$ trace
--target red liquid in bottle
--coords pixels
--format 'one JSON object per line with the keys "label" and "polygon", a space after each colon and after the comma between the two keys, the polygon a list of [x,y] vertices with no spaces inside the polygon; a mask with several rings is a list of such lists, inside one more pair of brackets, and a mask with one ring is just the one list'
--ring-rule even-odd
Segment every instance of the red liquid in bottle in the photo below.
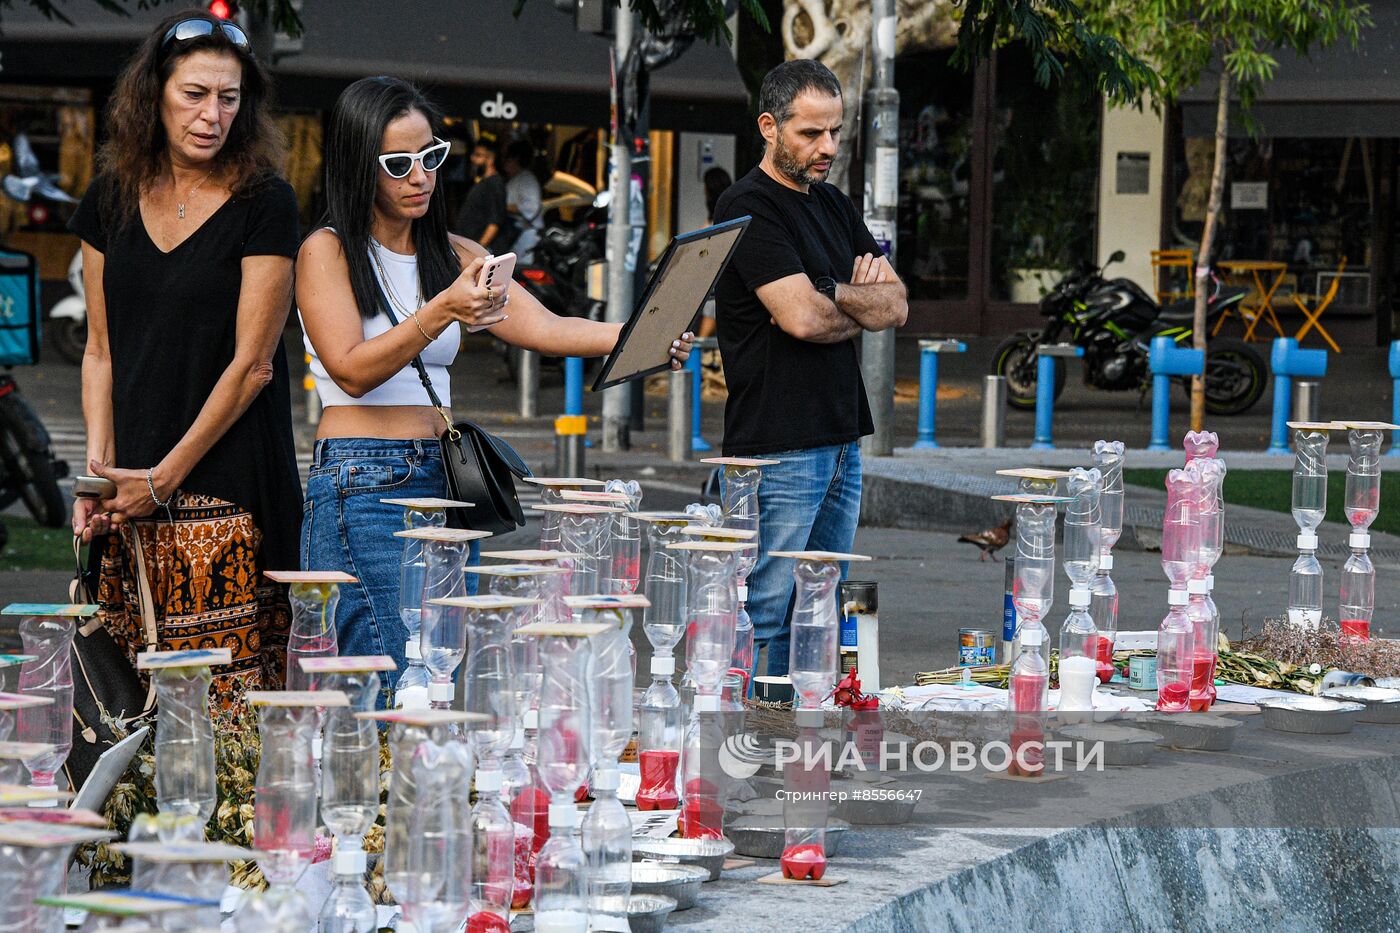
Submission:
{"label": "red liquid in bottle", "polygon": [[1368,642],[1370,638],[1370,621],[1362,619],[1345,619],[1340,621],[1340,630],[1345,640],[1349,639],[1361,642]]}
{"label": "red liquid in bottle", "polygon": [[1159,697],[1156,707],[1157,711],[1181,711],[1187,708],[1190,692],[1188,686],[1177,682],[1164,684],[1159,690]]}
{"label": "red liquid in bottle", "polygon": [[783,878],[801,880],[819,880],[823,877],[827,864],[823,848],[814,844],[803,844],[790,847],[783,852],[780,862]]}
{"label": "red liquid in bottle", "polygon": [[1198,712],[1208,710],[1215,700],[1216,693],[1213,681],[1216,665],[1216,655],[1212,654],[1197,654],[1193,656],[1192,678],[1189,699],[1189,710]]}
{"label": "red liquid in bottle", "polygon": [[676,776],[681,753],[673,750],[643,750],[639,756],[641,783],[636,800],[638,810],[653,810],[674,809],[679,806],[679,797],[675,789]]}
{"label": "red liquid in bottle", "polygon": [[510,924],[498,915],[488,911],[479,911],[469,918],[466,925],[466,933],[510,933]]}
{"label": "red liquid in bottle", "polygon": [[1100,683],[1107,684],[1112,678],[1115,672],[1113,661],[1114,639],[1100,635],[1097,640],[1096,647],[1097,676]]}
{"label": "red liquid in bottle", "polygon": [[719,839],[723,837],[723,809],[718,800],[718,790],[712,783],[702,778],[694,778],[685,785],[685,799],[679,819],[679,827],[684,838],[699,839]]}
{"label": "red liquid in bottle", "polygon": [[531,832],[530,847],[532,852],[537,853],[542,847],[548,836],[548,815],[549,797],[541,788],[531,785],[521,789],[511,804],[510,811],[514,822],[530,828]]}
{"label": "red liquid in bottle", "polygon": [[1008,773],[1026,777],[1038,777],[1044,772],[1044,732],[1038,716],[1017,717],[1014,721],[1010,737],[1011,760],[1008,765]]}

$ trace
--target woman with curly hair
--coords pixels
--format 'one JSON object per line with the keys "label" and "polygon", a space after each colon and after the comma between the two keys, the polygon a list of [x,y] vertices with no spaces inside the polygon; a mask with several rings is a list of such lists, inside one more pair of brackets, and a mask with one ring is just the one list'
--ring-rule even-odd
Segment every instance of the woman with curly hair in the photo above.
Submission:
{"label": "woman with curly hair", "polygon": [[99,155],[99,172],[70,224],[81,239],[89,335],[81,372],[89,470],[115,483],[115,494],[100,501],[77,499],[72,529],[86,540],[105,537],[98,597],[105,625],[131,657],[147,649],[229,647],[233,664],[215,668],[214,704],[225,712],[241,710],[243,692],[282,684],[289,614],[285,591],[264,579],[262,570],[297,567],[301,497],[291,429],[288,375],[280,338],[288,315],[299,232],[294,191],[277,173],[283,144],[269,117],[270,80],[238,26],[195,11],[168,16],[142,44],[119,78],[106,118],[110,136]]}

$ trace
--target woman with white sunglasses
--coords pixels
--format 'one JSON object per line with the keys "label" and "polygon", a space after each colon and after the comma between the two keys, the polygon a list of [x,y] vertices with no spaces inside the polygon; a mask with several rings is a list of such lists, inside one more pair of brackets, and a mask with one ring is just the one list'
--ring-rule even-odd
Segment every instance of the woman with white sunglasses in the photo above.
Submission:
{"label": "woman with white sunglasses", "polygon": [[[409,83],[387,76],[356,81],[341,94],[332,114],[326,144],[326,220],[303,243],[296,264],[296,298],[314,378],[323,407],[304,509],[301,558],[304,569],[341,569],[358,578],[358,585],[342,586],[337,623],[341,655],[389,654],[404,669],[405,630],[399,615],[399,543],[391,533],[401,527],[402,509],[381,503],[383,497],[445,496],[446,482],[437,439],[444,426],[412,364],[420,356],[436,393],[447,407],[452,405],[448,369],[459,348],[462,327],[489,327],[503,341],[553,356],[595,357],[613,350],[621,325],[554,316],[517,285],[489,288],[476,284],[487,249],[448,232],[445,193],[436,189],[437,173],[448,153],[439,112]],[[689,334],[672,351],[678,369],[689,353]]]}

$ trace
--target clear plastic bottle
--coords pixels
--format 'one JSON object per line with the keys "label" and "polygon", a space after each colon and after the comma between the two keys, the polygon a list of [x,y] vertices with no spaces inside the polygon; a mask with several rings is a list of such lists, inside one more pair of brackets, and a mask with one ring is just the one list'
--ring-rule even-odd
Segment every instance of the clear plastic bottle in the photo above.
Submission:
{"label": "clear plastic bottle", "polygon": [[823,698],[830,694],[835,684],[838,659],[839,610],[836,599],[836,591],[840,576],[840,564],[833,561],[798,558],[794,567],[796,589],[791,617],[790,656],[790,677],[801,709],[820,709]]}
{"label": "clear plastic bottle", "polygon": [[687,725],[681,757],[683,801],[679,827],[683,837],[694,839],[718,839],[723,837],[724,804],[723,800],[724,776],[719,764],[719,750],[724,741],[721,707],[721,697],[717,694],[697,693],[693,700],[691,715]]}
{"label": "clear plastic bottle", "polygon": [[[516,677],[511,640],[513,633],[538,604],[537,600],[508,596],[481,595],[452,600],[464,611],[468,648],[462,678],[465,696],[464,711],[484,717],[471,725],[475,750],[481,770],[498,770],[521,720],[518,702],[523,696],[516,686],[527,679]],[[522,698],[529,699],[528,687]]]}
{"label": "clear plastic bottle", "polygon": [[350,706],[328,708],[323,730],[324,740],[321,768],[321,816],[335,838],[332,890],[319,911],[319,933],[376,933],[378,926],[376,909],[365,888],[366,855],[362,843],[378,816],[380,779],[378,731],[373,721],[358,718],[356,714],[373,709],[381,684],[376,671],[354,671],[325,676],[325,683],[347,694]]}
{"label": "clear plastic bottle", "polygon": [[1191,620],[1186,610],[1188,599],[1186,589],[1174,589],[1168,591],[1168,611],[1158,628],[1156,675],[1158,690],[1157,710],[1165,712],[1180,712],[1188,709],[1194,662],[1194,634]]}
{"label": "clear plastic bottle", "polygon": [[1064,546],[1063,565],[1072,587],[1087,588],[1096,571],[1101,554],[1100,500],[1101,477],[1097,469],[1073,468],[1067,480],[1067,490],[1071,501],[1067,503],[1064,524]]}
{"label": "clear plastic bottle", "polygon": [[669,544],[685,540],[680,532],[688,520],[654,519],[646,522],[649,550],[644,592],[650,604],[643,617],[643,630],[656,656],[671,656],[686,631],[687,571],[683,553],[667,549]]}
{"label": "clear plastic bottle", "polygon": [[1214,683],[1217,658],[1218,615],[1214,610],[1209,598],[1209,579],[1194,579],[1188,583],[1188,600],[1187,613],[1192,625],[1193,637],[1193,655],[1189,707],[1193,711],[1206,711],[1214,703],[1216,696]]}
{"label": "clear plastic bottle", "polygon": [[1349,433],[1350,454],[1348,464],[1345,489],[1345,515],[1354,532],[1366,532],[1378,514],[1380,499],[1381,458],[1380,451],[1384,436],[1380,430],[1364,429],[1352,429]]}
{"label": "clear plastic bottle", "polygon": [[1206,459],[1215,458],[1219,447],[1219,441],[1217,433],[1206,431],[1190,431],[1184,436],[1183,445],[1186,456],[1186,464],[1198,459]]}
{"label": "clear plastic bottle", "polygon": [[639,765],[641,780],[636,803],[638,810],[666,810],[678,807],[677,778],[683,734],[683,719],[679,696],[671,680],[675,667],[673,656],[654,656],[651,661],[652,682],[643,695],[639,707]]}
{"label": "clear plastic bottle", "polygon": [[686,651],[687,671],[695,680],[699,692],[718,696],[721,680],[729,668],[733,650],[737,615],[736,569],[739,553],[752,548],[753,544],[733,542],[684,541],[667,546],[671,550],[688,550],[687,571],[687,636]]}
{"label": "clear plastic bottle", "polygon": [[387,886],[397,903],[404,904],[408,898],[415,896],[419,882],[413,875],[415,868],[409,854],[415,843],[415,814],[419,793],[414,762],[418,749],[430,742],[440,745],[450,742],[452,722],[460,722],[464,714],[432,709],[403,710],[382,714],[381,718],[389,722],[389,743],[393,766],[390,772],[384,836],[383,875]]}
{"label": "clear plastic bottle", "polygon": [[1316,557],[1317,537],[1313,531],[1300,533],[1297,539],[1299,554],[1290,572],[1287,617],[1291,625],[1312,631],[1318,630],[1321,621],[1323,582],[1322,568]]}
{"label": "clear plastic bottle", "polygon": [[52,826],[44,833],[56,838],[48,845],[34,845],[8,839],[0,840],[0,877],[5,880],[6,896],[0,899],[0,929],[9,933],[65,933],[65,910],[38,906],[34,898],[59,895],[64,891],[67,867],[74,845],[85,842],[105,841],[111,837],[111,833],[72,826]]}
{"label": "clear plastic bottle", "polygon": [[1199,468],[1200,482],[1198,489],[1197,511],[1199,530],[1198,566],[1192,575],[1198,578],[1208,575],[1223,553],[1224,532],[1223,484],[1226,473],[1226,467],[1223,461],[1215,458],[1199,458],[1191,462]]}
{"label": "clear plastic bottle", "polygon": [[1370,535],[1364,532],[1354,532],[1348,537],[1351,554],[1341,571],[1339,610],[1339,625],[1343,639],[1359,642],[1369,641],[1374,610],[1375,569],[1369,556]]}
{"label": "clear plastic bottle", "polygon": [[1315,531],[1324,519],[1326,510],[1328,468],[1326,459],[1329,436],[1326,431],[1319,431],[1299,429],[1294,431],[1295,462],[1293,470],[1291,512],[1301,532]]}
{"label": "clear plastic bottle", "polygon": [[780,867],[784,878],[803,880],[821,880],[827,867],[826,846],[826,830],[829,814],[830,770],[817,752],[821,744],[820,731],[825,717],[819,709],[800,708],[796,712],[799,758],[783,766],[785,796],[783,806],[785,832]]}
{"label": "clear plastic bottle", "polygon": [[445,741],[428,740],[420,742],[411,759],[416,788],[406,869],[406,893],[400,900],[406,918],[412,922],[417,933],[450,933],[460,927],[466,918],[472,894],[472,815],[467,788],[473,774],[471,743],[450,737]]}
{"label": "clear plastic bottle", "polygon": [[273,921],[276,930],[279,917],[306,918],[298,933],[304,933],[316,919],[311,907],[295,885],[312,861],[317,825],[317,803],[315,773],[312,755],[312,734],[316,721],[315,706],[281,706],[264,704],[255,697],[250,700],[257,713],[261,748],[255,781],[253,843],[265,856],[258,863],[270,886],[265,903],[247,903],[239,910],[239,929],[255,930],[253,920]]}
{"label": "clear plastic bottle", "polygon": [[[723,528],[752,532],[754,541],[758,542],[759,522],[758,490],[761,478],[761,465],[730,463],[724,466],[722,481]],[[747,581],[757,563],[758,549],[741,553],[737,570],[737,607],[735,645],[730,667],[744,672],[746,690],[754,659],[754,631],[752,621],[746,609],[748,594]]]}
{"label": "clear plastic bottle", "polygon": [[631,892],[632,843],[632,822],[617,795],[619,776],[616,766],[596,771],[591,782],[594,800],[582,820],[581,840],[587,863],[587,882],[590,923],[597,930],[628,930],[628,902]]}
{"label": "clear plastic bottle", "polygon": [[1070,612],[1061,628],[1059,658],[1060,710],[1093,710],[1094,688],[1097,678],[1097,663],[1099,634],[1090,612],[1092,597],[1089,589],[1076,586],[1069,591]]}
{"label": "clear plastic bottle", "polygon": [[1044,734],[1044,720],[1048,694],[1049,670],[1044,654],[1043,628],[1022,629],[1018,656],[1012,667],[1008,697],[1008,707],[1011,719],[1010,748],[1012,759],[1010,771],[1023,776],[1036,776],[1043,772]]}
{"label": "clear plastic bottle", "polygon": [[640,578],[642,539],[640,524],[632,515],[641,509],[642,491],[639,482],[632,480],[613,479],[606,482],[607,492],[627,494],[628,498],[624,510],[616,513],[611,531],[610,551],[611,563],[606,592],[618,595],[630,595],[636,592]]}
{"label": "clear plastic bottle", "polygon": [[578,821],[576,808],[571,800],[549,805],[549,838],[537,856],[535,879],[535,912],[534,927],[537,933],[586,933],[589,921],[587,862],[575,834]]}
{"label": "clear plastic bottle", "polygon": [[233,930],[237,933],[304,933],[313,928],[317,921],[305,895],[293,887],[271,886],[263,891],[250,891],[246,892],[233,919]]}
{"label": "clear plastic bottle", "polygon": [[429,700],[434,708],[448,708],[455,697],[454,673],[464,657],[466,649],[465,610],[458,606],[443,604],[436,600],[466,596],[465,568],[469,551],[469,542],[451,533],[456,530],[443,528],[422,532],[442,536],[424,539],[425,571],[423,596],[421,603],[420,649],[423,661],[430,677]]}
{"label": "clear plastic bottle", "polygon": [[1098,633],[1096,656],[1096,670],[1099,683],[1107,684],[1114,675],[1114,650],[1118,626],[1118,593],[1111,575],[1113,564],[1112,552],[1105,552],[1101,557],[1098,571],[1091,585],[1089,612]]}
{"label": "clear plastic bottle", "polygon": [[611,535],[616,509],[598,505],[569,503],[558,507],[562,512],[560,526],[561,544],[564,551],[581,555],[572,561],[572,571],[569,581],[570,595],[592,595],[600,593],[604,582],[604,565],[611,562]]}
{"label": "clear plastic bottle", "polygon": [[472,810],[472,838],[473,844],[472,895],[467,928],[475,933],[508,933],[515,874],[515,825],[502,799],[504,770],[500,769],[477,769],[475,783],[478,799]]}
{"label": "clear plastic bottle", "polygon": [[1055,504],[1047,502],[1021,502],[1017,504],[1015,525],[1017,545],[1013,599],[1021,630],[1028,625],[1040,625],[1043,629],[1043,621],[1053,602],[1055,566]]}
{"label": "clear plastic bottle", "polygon": [[1124,485],[1122,475],[1124,456],[1124,444],[1120,441],[1107,441],[1099,440],[1094,443],[1091,460],[1095,468],[1099,470],[1101,478],[1100,511],[1101,555],[1108,555],[1121,536],[1124,512]]}
{"label": "clear plastic bottle", "polygon": [[157,701],[154,780],[158,807],[162,815],[169,814],[174,820],[171,831],[162,835],[162,841],[203,841],[205,824],[213,813],[217,797],[213,726],[210,718],[208,702],[212,674],[208,666],[162,667],[153,672]]}
{"label": "clear plastic bottle", "polygon": [[339,653],[335,620],[339,599],[339,585],[333,582],[303,581],[293,583],[288,587],[291,610],[291,625],[288,637],[286,686],[288,690],[305,691],[318,689],[316,677],[304,670],[299,662],[303,658],[335,656]]}
{"label": "clear plastic bottle", "polygon": [[24,654],[32,657],[21,665],[18,683],[20,694],[53,701],[48,704],[22,707],[17,712],[16,736],[19,741],[52,746],[52,752],[24,762],[30,774],[31,785],[37,788],[54,788],[56,771],[63,766],[71,749],[73,720],[73,684],[71,654],[76,625],[74,618],[55,614],[43,615],[27,615],[21,618],[19,629]]}
{"label": "clear plastic bottle", "polygon": [[1161,564],[1171,588],[1184,591],[1188,580],[1196,573],[1199,564],[1200,526],[1198,511],[1200,479],[1199,468],[1194,463],[1185,469],[1169,471],[1166,479],[1167,503],[1164,511]]}
{"label": "clear plastic bottle", "polygon": [[[426,563],[421,539],[404,537],[402,546],[400,571],[400,617],[405,629],[406,639],[404,651],[407,664],[394,683],[395,705],[400,708],[426,708],[429,702],[428,693],[430,678],[422,661],[420,642],[421,624],[421,603],[425,579]],[[446,527],[446,513],[444,509],[428,509],[405,508],[404,529]]]}

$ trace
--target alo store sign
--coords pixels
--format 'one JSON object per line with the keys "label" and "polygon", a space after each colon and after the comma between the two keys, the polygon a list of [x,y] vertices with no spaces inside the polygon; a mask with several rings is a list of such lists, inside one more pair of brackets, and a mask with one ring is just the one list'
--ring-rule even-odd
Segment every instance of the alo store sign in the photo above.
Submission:
{"label": "alo store sign", "polygon": [[517,116],[518,108],[515,103],[505,100],[503,93],[499,91],[494,100],[484,100],[480,107],[480,112],[483,117],[489,119],[496,119],[513,120]]}

